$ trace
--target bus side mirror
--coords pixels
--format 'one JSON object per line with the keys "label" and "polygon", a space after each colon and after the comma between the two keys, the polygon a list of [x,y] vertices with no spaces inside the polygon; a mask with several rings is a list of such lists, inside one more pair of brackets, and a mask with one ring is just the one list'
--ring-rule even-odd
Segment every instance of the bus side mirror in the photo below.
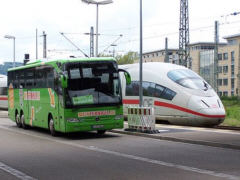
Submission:
{"label": "bus side mirror", "polygon": [[60,75],[60,80],[62,88],[67,88],[68,87],[68,83],[67,79],[65,75]]}
{"label": "bus side mirror", "polygon": [[125,80],[126,78],[126,83],[127,85],[131,84],[131,77],[129,73],[125,70],[121,69],[119,69],[118,72],[124,72]]}

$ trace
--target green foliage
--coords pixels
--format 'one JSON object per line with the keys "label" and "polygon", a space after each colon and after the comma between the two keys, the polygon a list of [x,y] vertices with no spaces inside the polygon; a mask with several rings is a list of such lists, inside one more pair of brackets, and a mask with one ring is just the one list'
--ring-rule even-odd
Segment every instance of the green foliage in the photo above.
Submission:
{"label": "green foliage", "polygon": [[225,120],[222,125],[231,126],[239,126],[240,128],[240,99],[239,101],[237,97],[223,97],[225,98],[221,98],[225,108],[226,112],[226,116]]}
{"label": "green foliage", "polygon": [[119,65],[126,64],[133,64],[136,59],[138,59],[138,54],[137,52],[133,52],[131,51],[126,54],[124,55],[118,55],[116,58],[117,62]]}

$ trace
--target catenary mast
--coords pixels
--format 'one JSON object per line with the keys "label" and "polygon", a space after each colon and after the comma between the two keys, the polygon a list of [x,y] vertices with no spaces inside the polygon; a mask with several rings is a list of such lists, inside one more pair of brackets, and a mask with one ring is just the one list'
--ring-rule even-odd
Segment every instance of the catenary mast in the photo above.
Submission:
{"label": "catenary mast", "polygon": [[189,54],[189,19],[188,4],[188,0],[180,0],[180,16],[179,33],[179,65],[183,65],[183,66],[187,67],[187,66],[191,68],[191,62],[189,62],[190,57]]}

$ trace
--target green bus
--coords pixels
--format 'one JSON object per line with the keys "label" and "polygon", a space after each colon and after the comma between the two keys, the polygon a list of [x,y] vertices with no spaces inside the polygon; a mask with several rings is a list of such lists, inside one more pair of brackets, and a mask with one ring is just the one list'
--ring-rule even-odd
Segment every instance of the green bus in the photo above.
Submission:
{"label": "green bus", "polygon": [[106,130],[110,130],[116,128],[123,128],[123,110],[120,79],[119,71],[124,73],[127,83],[131,82],[130,76],[126,71],[119,69],[117,64],[114,58],[105,58],[83,58],[79,59],[75,58],[46,61],[37,60],[36,62],[30,63],[20,67],[8,69],[8,106],[9,118],[17,123],[16,125],[25,129],[30,126],[45,128],[50,130],[51,135],[55,136],[57,132],[67,133],[69,132],[92,131],[96,131],[100,134],[104,134]]}

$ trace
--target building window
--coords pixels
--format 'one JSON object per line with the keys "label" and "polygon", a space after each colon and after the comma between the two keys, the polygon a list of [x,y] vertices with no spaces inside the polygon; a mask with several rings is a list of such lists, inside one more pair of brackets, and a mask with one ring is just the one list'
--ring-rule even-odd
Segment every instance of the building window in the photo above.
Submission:
{"label": "building window", "polygon": [[222,60],[222,54],[218,54],[218,60]]}
{"label": "building window", "polygon": [[222,79],[218,79],[218,86],[222,86]]}
{"label": "building window", "polygon": [[237,40],[235,39],[231,40],[228,40],[228,44],[231,45],[236,45],[237,44]]}
{"label": "building window", "polygon": [[231,76],[234,77],[234,65],[231,65]]}
{"label": "building window", "polygon": [[234,96],[234,91],[231,91],[231,96]]}
{"label": "building window", "polygon": [[223,73],[228,73],[228,66],[223,66]]}
{"label": "building window", "polygon": [[231,88],[234,89],[234,79],[231,79]]}
{"label": "building window", "polygon": [[232,66],[234,64],[235,58],[234,59],[235,54],[233,50],[231,53],[231,60]]}
{"label": "building window", "polygon": [[222,73],[223,71],[222,70],[222,66],[218,66],[218,73]]}
{"label": "building window", "polygon": [[226,91],[224,91],[223,94],[223,96],[228,96],[228,92]]}
{"label": "building window", "polygon": [[220,90],[218,93],[219,96],[222,96],[223,94]]}
{"label": "building window", "polygon": [[226,86],[228,85],[228,79],[223,79],[223,85]]}
{"label": "building window", "polygon": [[228,60],[228,53],[224,53],[223,56],[224,60]]}

